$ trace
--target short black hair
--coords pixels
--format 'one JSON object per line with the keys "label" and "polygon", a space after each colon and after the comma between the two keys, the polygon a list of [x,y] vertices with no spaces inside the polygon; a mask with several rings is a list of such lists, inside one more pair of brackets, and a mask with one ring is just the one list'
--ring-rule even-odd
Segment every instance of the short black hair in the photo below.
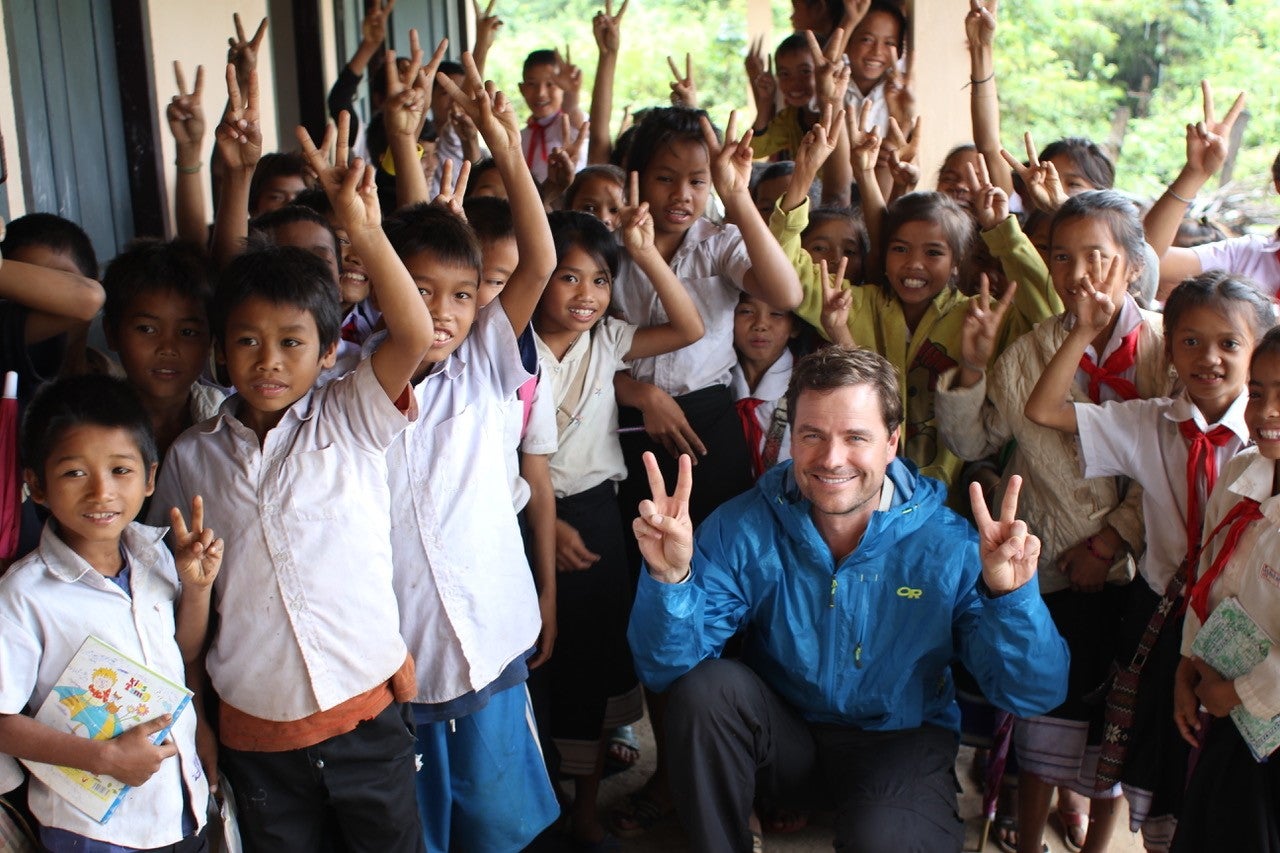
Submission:
{"label": "short black hair", "polygon": [[213,268],[204,254],[192,244],[179,241],[167,242],[151,238],[143,238],[133,242],[108,264],[102,282],[105,293],[103,327],[113,333],[126,316],[132,303],[141,296],[156,293],[173,294],[194,299],[207,317],[213,294]]}
{"label": "short black hair", "polygon": [[483,267],[481,244],[475,231],[469,224],[442,207],[431,203],[421,202],[398,211],[395,215],[384,222],[384,230],[398,256],[403,260],[420,253],[431,253],[443,264],[473,268],[479,274]]}
{"label": "short black hair", "polygon": [[328,218],[312,207],[291,203],[253,218],[249,223],[250,235],[257,234],[265,235],[275,242],[275,233],[278,228],[300,222],[309,222],[323,228],[330,236],[333,246],[334,258],[341,258],[341,252],[336,233]]}
{"label": "short black hair", "polygon": [[1166,344],[1170,345],[1179,322],[1187,311],[1199,307],[1207,307],[1222,313],[1241,312],[1256,342],[1275,324],[1276,319],[1272,301],[1263,294],[1257,284],[1247,277],[1216,269],[1207,271],[1186,279],[1173,289],[1166,302],[1163,311],[1163,331]]}
{"label": "short black hair", "polygon": [[1115,167],[1110,157],[1092,140],[1082,137],[1068,137],[1050,143],[1039,153],[1039,161],[1044,161],[1060,155],[1068,157],[1077,167],[1084,178],[1096,189],[1112,189],[1115,181]]}
{"label": "short black hair", "polygon": [[448,76],[461,75],[465,75],[465,69],[463,65],[456,61],[444,59],[438,67],[438,73],[442,73]]}
{"label": "short black hair", "polygon": [[279,305],[291,306],[311,314],[316,324],[322,351],[327,351],[338,339],[341,316],[339,297],[329,266],[311,252],[295,247],[251,244],[250,250],[235,257],[221,273],[211,312],[211,328],[217,338],[225,342],[226,325],[233,310],[248,299],[255,297]]}
{"label": "short black hair", "polygon": [[568,250],[574,247],[580,248],[599,261],[609,270],[611,279],[616,278],[619,265],[619,245],[613,233],[596,217],[586,213],[575,211],[556,211],[548,215],[556,256],[557,265],[561,263]]}
{"label": "short black hair", "polygon": [[527,73],[533,67],[544,65],[559,66],[559,59],[555,50],[549,49],[538,49],[529,53],[525,59],[522,66],[522,75]]}
{"label": "short black hair", "polygon": [[802,33],[794,33],[784,38],[777,46],[775,50],[775,59],[789,54],[800,53],[811,54],[811,49],[806,35]]}
{"label": "short black hair", "polygon": [[249,188],[248,209],[251,214],[255,212],[266,182],[271,179],[280,176],[297,176],[307,181],[306,163],[298,152],[274,152],[263,155],[255,168]]}
{"label": "short black hair", "polygon": [[675,142],[690,141],[705,144],[700,119],[708,116],[705,110],[676,106],[651,109],[641,120],[628,146],[625,168],[627,172],[638,172],[642,177],[660,146],[669,145]]}
{"label": "short black hair", "polygon": [[870,248],[868,231],[864,220],[859,210],[845,206],[826,206],[813,210],[809,218],[809,223],[800,234],[802,240],[814,229],[828,222],[835,221],[847,222],[853,227],[854,237],[859,245],[862,257],[866,258]]}
{"label": "short black hair", "polygon": [[129,432],[137,447],[148,473],[159,457],[150,418],[133,388],[124,380],[98,375],[80,375],[56,379],[39,389],[25,411],[20,438],[20,457],[23,468],[30,469],[41,487],[45,486],[45,466],[68,430],[83,425],[123,429]]}
{"label": "short black hair", "polygon": [[625,195],[627,188],[627,174],[618,166],[611,164],[591,164],[578,171],[570,185],[563,194],[563,203],[566,208],[571,207],[576,196],[586,181],[593,178],[604,178],[612,181],[620,187]]}
{"label": "short black hair", "polygon": [[888,257],[888,246],[901,226],[907,223],[920,221],[933,223],[942,228],[944,236],[951,251],[953,264],[958,267],[964,262],[976,237],[976,222],[958,203],[943,193],[919,191],[901,196],[890,204],[884,214],[879,248],[881,259]]}
{"label": "short black hair", "polygon": [[464,194],[464,199],[469,199],[475,187],[479,185],[479,178],[487,172],[497,170],[497,165],[496,160],[492,157],[486,157],[477,163],[473,164],[469,174],[467,188]]}
{"label": "short black hair", "polygon": [[505,239],[514,238],[515,233],[514,220],[509,202],[503,198],[483,196],[466,199],[463,204],[464,213],[476,236],[482,245]]}
{"label": "short black hair", "polygon": [[96,279],[99,273],[96,255],[90,238],[79,225],[65,218],[49,213],[30,213],[15,219],[8,223],[3,241],[0,241],[0,253],[9,258],[23,248],[34,246],[43,247],[69,256],[81,275]]}
{"label": "short black hair", "polygon": [[333,207],[327,195],[323,189],[314,187],[305,190],[297,195],[292,201],[291,205],[310,209],[323,216],[327,219],[333,214]]}

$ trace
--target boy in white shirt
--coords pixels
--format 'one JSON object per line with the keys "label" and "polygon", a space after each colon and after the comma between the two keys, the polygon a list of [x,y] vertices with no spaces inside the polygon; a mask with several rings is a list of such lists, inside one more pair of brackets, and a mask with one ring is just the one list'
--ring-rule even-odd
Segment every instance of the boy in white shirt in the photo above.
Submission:
{"label": "boy in white shirt", "polygon": [[[28,716],[40,707],[83,642],[92,635],[176,682],[184,682],[183,655],[177,638],[183,609],[207,607],[210,586],[219,568],[223,546],[202,523],[199,497],[193,500],[192,532],[175,509],[177,560],[162,545],[163,530],[132,523],[153,488],[158,456],[149,416],[128,384],[104,377],[82,376],[58,381],[42,390],[27,410],[22,443],[24,474],[34,500],[52,512],[37,549],[13,566],[0,583],[0,751],[23,759],[73,767],[113,778],[133,786],[108,823],[98,823],[33,776],[28,798],[45,850],[92,852],[161,848],[178,853],[207,850],[203,829],[209,788],[195,750],[196,712],[194,708],[174,719],[165,714],[112,737],[104,731],[90,738],[59,731]],[[172,723],[168,736],[158,745],[152,738]]]}
{"label": "boy in white shirt", "polygon": [[[151,512],[186,502],[196,490],[220,496],[209,515],[217,528],[239,532],[215,591],[218,616],[205,664],[220,702],[221,764],[236,794],[240,829],[247,850],[322,849],[336,829],[348,851],[422,851],[413,791],[414,746],[401,703],[412,696],[413,663],[400,636],[392,576],[386,448],[406,426],[406,385],[433,338],[431,318],[383,232],[372,170],[357,160],[348,168],[344,149],[331,167],[301,130],[298,137],[368,273],[388,328],[380,350],[347,375],[316,389],[316,377],[334,361],[341,313],[331,272],[324,262],[302,249],[273,247],[239,256],[225,269],[212,314],[218,353],[237,391],[216,417],[187,431],[173,444]],[[345,114],[336,132],[346,138]]]}
{"label": "boy in white shirt", "polygon": [[539,604],[512,502],[504,439],[509,399],[530,377],[517,346],[554,264],[554,250],[538,191],[521,153],[519,130],[511,104],[500,92],[488,97],[469,54],[463,54],[467,75],[461,90],[447,77],[436,78],[474,122],[493,154],[510,200],[518,258],[499,296],[477,312],[482,266],[481,247],[472,228],[442,207],[424,204],[401,212],[387,227],[389,238],[413,276],[434,321],[435,341],[413,374],[414,423],[392,445],[387,454],[392,498],[392,544],[402,632],[413,655],[433,663],[419,670],[413,708],[422,767],[417,776],[420,814],[428,850],[520,850],[557,817],[559,809],[539,750],[525,687],[529,655],[542,632]]}

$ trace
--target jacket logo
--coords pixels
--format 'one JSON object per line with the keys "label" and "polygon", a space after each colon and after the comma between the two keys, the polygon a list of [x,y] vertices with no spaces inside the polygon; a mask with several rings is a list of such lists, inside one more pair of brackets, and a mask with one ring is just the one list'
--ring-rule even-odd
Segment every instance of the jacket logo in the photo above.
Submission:
{"label": "jacket logo", "polygon": [[921,589],[902,586],[897,589],[896,592],[897,596],[913,600],[921,598],[923,593]]}

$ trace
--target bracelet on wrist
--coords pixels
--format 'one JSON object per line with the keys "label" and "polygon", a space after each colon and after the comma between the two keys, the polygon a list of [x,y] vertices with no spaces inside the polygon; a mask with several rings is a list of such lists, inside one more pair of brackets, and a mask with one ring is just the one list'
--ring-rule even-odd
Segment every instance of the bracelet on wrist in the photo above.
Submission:
{"label": "bracelet on wrist", "polygon": [[185,166],[176,160],[175,160],[174,164],[178,173],[183,174],[197,174],[203,169],[203,161],[201,161],[192,166]]}
{"label": "bracelet on wrist", "polygon": [[980,79],[976,79],[970,78],[970,85],[975,86],[980,85],[993,80],[995,76],[995,72],[993,70],[988,76]]}
{"label": "bracelet on wrist", "polygon": [[1195,199],[1194,194],[1190,199],[1179,194],[1170,187],[1166,189],[1165,193],[1188,206],[1194,203]]}
{"label": "bracelet on wrist", "polygon": [[1085,540],[1086,546],[1090,554],[1096,559],[1103,562],[1110,563],[1114,561],[1116,557],[1115,553],[1108,555],[1100,552],[1095,541],[1099,537],[1095,536],[1090,536]]}

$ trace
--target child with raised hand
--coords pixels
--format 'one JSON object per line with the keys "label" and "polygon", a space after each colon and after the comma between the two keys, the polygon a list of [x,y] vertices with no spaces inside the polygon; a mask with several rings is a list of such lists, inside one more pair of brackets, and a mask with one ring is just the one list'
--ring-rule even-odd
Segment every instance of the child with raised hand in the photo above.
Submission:
{"label": "child with raised hand", "polygon": [[623,0],[615,15],[612,0],[605,0],[605,8],[595,14],[592,20],[592,30],[599,54],[596,73],[593,83],[587,156],[587,162],[591,164],[609,163],[613,152],[613,137],[611,133],[613,90],[618,56],[620,51],[620,35],[622,20],[631,0]]}
{"label": "child with raised hand", "polygon": [[[1273,850],[1280,848],[1280,831],[1274,818],[1280,811],[1280,762],[1255,758],[1228,714],[1237,707],[1260,719],[1274,719],[1279,713],[1276,643],[1280,638],[1280,608],[1277,601],[1274,560],[1280,549],[1280,403],[1280,330],[1272,329],[1258,342],[1251,359],[1245,419],[1255,444],[1227,463],[1206,506],[1203,546],[1183,628],[1182,651],[1175,687],[1175,719],[1183,738],[1202,749],[1191,776],[1172,849],[1177,853],[1210,849]],[[1272,642],[1269,654],[1245,673],[1229,680],[1194,655],[1193,645],[1202,625],[1218,606],[1233,597]],[[1206,732],[1201,725],[1201,706],[1212,716]]]}
{"label": "child with raised hand", "polygon": [[147,411],[161,460],[176,437],[191,426],[215,415],[225,395],[219,388],[198,381],[208,364],[212,340],[207,312],[213,294],[212,273],[207,259],[196,246],[183,242],[140,241],[127,249],[109,263],[102,282],[107,295],[102,320],[108,345],[117,354],[127,380]]}
{"label": "child with raised hand", "polygon": [[639,177],[632,172],[628,203],[621,215],[621,243],[630,259],[649,279],[667,322],[641,328],[609,316],[612,282],[619,265],[618,244],[601,222],[583,213],[563,212],[550,216],[558,262],[534,318],[539,354],[551,380],[559,434],[559,448],[550,462],[557,507],[557,534],[559,649],[550,665],[551,727],[561,758],[561,771],[576,778],[571,831],[579,844],[598,844],[605,836],[596,808],[609,730],[638,721],[641,715],[639,686],[632,667],[625,633],[631,598],[631,580],[616,484],[628,475],[617,433],[618,419],[613,390],[613,374],[631,360],[659,355],[688,345],[702,337],[703,323],[693,299],[657,251],[649,206],[639,201]]}
{"label": "child with raised hand", "polygon": [[1085,478],[1127,476],[1141,486],[1146,548],[1137,568],[1144,582],[1132,584],[1130,601],[1117,645],[1120,677],[1140,678],[1130,730],[1108,734],[1108,742],[1129,745],[1121,768],[1115,753],[1104,746],[1098,774],[1100,787],[1122,781],[1129,800],[1131,829],[1142,828],[1147,849],[1167,849],[1179,813],[1186,770],[1187,748],[1174,725],[1172,699],[1181,630],[1180,603],[1188,577],[1187,563],[1200,549],[1204,505],[1223,466],[1250,441],[1244,418],[1248,358],[1254,344],[1275,321],[1270,303],[1247,282],[1217,271],[1186,280],[1170,296],[1163,315],[1165,352],[1184,388],[1179,396],[1106,402],[1073,402],[1070,389],[1086,349],[1110,325],[1118,310],[1110,295],[1122,287],[1127,263],[1117,254],[1105,259],[1096,247],[1085,258],[1052,256],[1052,262],[1073,264],[1066,297],[1077,320],[1026,400],[1025,415],[1031,422],[1079,437],[1080,455]]}
{"label": "child with raised hand", "polygon": [[372,167],[348,159],[347,136],[328,128],[325,149],[336,146],[332,167],[300,127],[299,140],[373,281],[388,331],[380,349],[347,375],[317,388],[316,378],[334,359],[341,315],[330,268],[304,249],[270,247],[242,254],[225,269],[213,306],[217,353],[237,391],[216,417],[187,431],[172,445],[151,511],[152,517],[200,492],[223,496],[205,515],[216,529],[247,531],[230,545],[229,571],[219,575],[214,592],[218,616],[204,664],[220,702],[220,762],[236,793],[241,833],[250,849],[319,848],[336,829],[349,850],[423,850],[413,791],[414,758],[401,703],[413,696],[413,662],[401,637],[393,584],[386,449],[407,425],[406,387],[433,338],[432,322],[410,275],[383,234]]}
{"label": "child with raised hand", "polygon": [[[208,588],[218,573],[224,545],[203,522],[200,497],[191,499],[192,524],[189,530],[178,507],[171,512],[176,548],[172,557],[161,541],[165,531],[132,522],[154,487],[158,456],[147,413],[126,383],[101,377],[71,377],[45,386],[27,409],[20,443],[24,476],[33,498],[51,511],[38,550],[16,563],[0,581],[0,657],[5,663],[0,687],[0,752],[32,761],[63,765],[114,778],[133,787],[107,823],[98,823],[33,776],[28,795],[43,850],[165,850],[186,853],[207,850],[204,826],[210,787],[196,754],[196,707],[174,719],[165,714],[112,737],[90,738],[57,731],[27,715],[43,703],[86,638],[94,636],[176,682],[184,682],[184,659],[178,638],[187,612],[208,607]],[[172,725],[163,742],[154,743],[155,735]]]}
{"label": "child with raised hand", "polygon": [[[898,368],[906,416],[900,453],[916,464],[924,474],[952,484],[962,465],[938,439],[934,399],[939,376],[959,364],[962,330],[971,299],[957,289],[959,271],[973,240],[973,219],[944,194],[917,192],[901,197],[885,210],[874,172],[879,150],[879,135],[869,126],[870,108],[864,105],[859,121],[863,128],[853,147],[872,248],[884,262],[881,287],[851,287],[847,326],[853,342],[880,352]],[[808,200],[804,190],[835,147],[836,137],[845,131],[843,117],[837,114],[815,125],[801,145],[792,181],[769,225],[798,272],[806,294],[796,313],[826,337],[822,322],[825,299],[822,273],[801,246],[800,236],[808,225]],[[1040,287],[1024,286],[1014,292],[1011,312],[1004,317],[1018,316],[1029,326],[1054,314],[1056,299],[1046,281]],[[879,277],[874,262],[866,268]]]}
{"label": "child with raised hand", "polygon": [[193,89],[188,94],[181,62],[174,60],[174,70],[178,91],[166,109],[166,118],[176,145],[174,214],[177,239],[205,249],[209,242],[208,223],[202,179],[204,165],[202,159],[205,125],[202,103],[204,72],[202,64],[197,66]]}
{"label": "child with raised hand", "polygon": [[[1233,127],[1245,104],[1245,93],[1240,93],[1222,120],[1216,119],[1212,89],[1208,81],[1202,81],[1203,105],[1203,120],[1186,126],[1186,163],[1176,178],[1156,201],[1144,219],[1148,240],[1159,259],[1160,282],[1158,295],[1163,298],[1176,283],[1203,270],[1224,269],[1243,275],[1257,282],[1267,294],[1274,296],[1280,289],[1280,262],[1277,262],[1275,237],[1248,235],[1189,248],[1176,247],[1174,242],[1179,226],[1204,184],[1221,169],[1227,154],[1227,142]],[[1280,156],[1271,168],[1274,187],[1280,192]]]}
{"label": "child with raised hand", "polygon": [[[531,113],[528,125],[521,130],[523,156],[535,179],[540,182],[547,179],[548,159],[554,149],[568,146],[560,116],[567,115],[573,128],[579,126],[584,122],[577,103],[578,93],[581,87],[581,72],[556,50],[540,49],[530,53],[524,61],[519,89]],[[574,164],[574,171],[586,165],[586,147],[582,146],[578,160]]]}
{"label": "child with raised hand", "polygon": [[417,283],[420,305],[425,304],[434,319],[435,339],[412,372],[411,400],[418,413],[411,426],[388,450],[394,578],[403,635],[416,658],[431,663],[418,670],[411,707],[421,767],[416,776],[417,804],[428,850],[520,850],[557,817],[558,807],[529,717],[526,684],[531,656],[551,652],[553,608],[542,610],[518,525],[508,473],[504,432],[509,421],[509,400],[532,375],[517,346],[554,264],[554,251],[536,185],[523,158],[515,110],[505,95],[483,82],[469,54],[462,55],[467,75],[461,87],[441,73],[436,80],[478,127],[509,193],[517,261],[504,287],[483,309],[476,310],[484,259],[474,230],[443,205],[421,205],[402,211],[387,223],[390,240]]}
{"label": "child with raised hand", "polygon": [[[1102,706],[1085,698],[1109,675],[1136,561],[1144,543],[1140,487],[1114,477],[1084,479],[1075,442],[1069,435],[1034,424],[1023,413],[1036,381],[1079,319],[1069,310],[1037,325],[1032,333],[1014,341],[993,361],[1013,296],[1007,291],[998,304],[984,297],[971,301],[962,332],[960,366],[940,376],[936,400],[939,429],[944,444],[962,460],[977,461],[999,453],[1012,441],[1013,449],[1002,469],[1002,482],[1015,475],[1023,477],[1020,505],[1029,526],[1043,533],[1038,588],[1071,652],[1067,702],[1045,716],[1019,720],[1015,732],[1018,754],[1019,834],[1039,850],[1054,785],[1094,799],[1087,826],[1090,850],[1105,850],[1114,826],[1117,788],[1095,791],[1094,774],[1101,740]],[[1073,290],[1093,248],[1098,247],[1106,258],[1117,257],[1120,267],[1105,295],[1117,309],[1080,357],[1068,392],[1073,400],[1093,403],[1167,396],[1171,386],[1159,316],[1141,310],[1127,290],[1144,260],[1142,230],[1135,205],[1115,192],[1105,191],[1077,195],[1060,208],[1050,227],[1053,284],[1060,297]],[[1072,818],[1059,800],[1059,813],[1069,831]]]}
{"label": "child with raised hand", "polygon": [[622,198],[627,177],[621,168],[608,164],[590,165],[579,171],[563,195],[563,209],[587,213],[601,220],[610,231],[616,230],[624,203]]}

